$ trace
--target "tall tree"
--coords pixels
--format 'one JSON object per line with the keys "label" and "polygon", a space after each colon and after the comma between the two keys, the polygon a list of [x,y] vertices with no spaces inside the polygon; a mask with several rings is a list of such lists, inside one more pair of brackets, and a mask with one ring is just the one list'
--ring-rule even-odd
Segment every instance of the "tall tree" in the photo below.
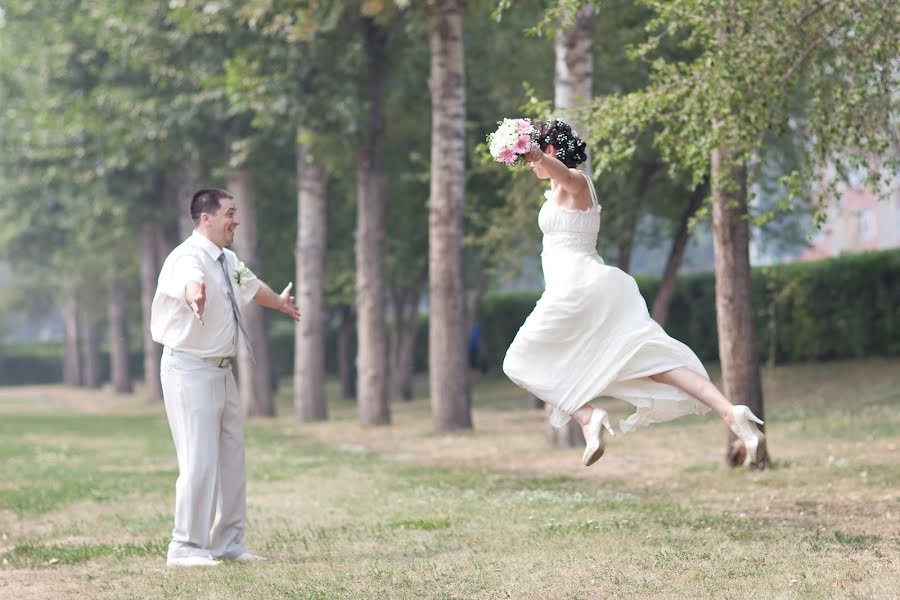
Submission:
{"label": "tall tree", "polygon": [[356,90],[353,85],[359,53],[351,37],[360,12],[369,8],[376,13],[384,8],[383,3],[338,2],[325,4],[296,1],[274,5],[267,0],[255,0],[248,2],[226,2],[222,11],[231,15],[259,39],[246,44],[227,61],[229,98],[233,107],[251,108],[255,110],[254,126],[290,140],[297,150],[294,162],[298,203],[297,261],[298,301],[303,315],[295,330],[294,406],[300,419],[326,419],[324,388],[324,361],[327,315],[324,309],[326,233],[327,207],[337,203],[325,201],[329,173],[335,173],[340,184],[344,178],[346,154],[350,149],[340,140],[358,136]]}
{"label": "tall tree", "polygon": [[194,192],[200,188],[211,187],[203,183],[207,177],[199,158],[194,156],[190,158],[178,168],[175,174],[175,181],[174,190],[177,210],[176,219],[179,240],[184,240],[192,234],[193,228],[193,223],[190,217],[190,202]]}
{"label": "tall tree", "polygon": [[[583,124],[577,116],[593,96],[594,11],[591,5],[584,5],[574,11],[574,15],[563,13],[563,22],[557,32],[554,45],[555,66],[554,73],[554,105],[558,117],[568,121],[577,132],[584,133]],[[590,158],[584,165],[585,171],[590,174]]]}
{"label": "tall tree", "polygon": [[[810,165],[788,174],[789,192],[796,193],[803,182],[821,177],[822,172],[836,172],[831,185],[851,168],[866,165],[871,185],[893,177],[900,169],[900,158],[887,150],[896,145],[894,120],[898,109],[896,57],[900,39],[898,11],[877,0],[853,0],[845,2],[719,0],[676,0],[668,3],[644,2],[654,12],[649,39],[638,48],[638,55],[654,65],[647,88],[630,94],[611,95],[597,102],[591,121],[603,144],[595,148],[602,166],[610,169],[621,157],[633,155],[635,134],[656,124],[654,143],[670,166],[690,172],[694,185],[711,178],[717,290],[717,320],[725,393],[734,404],[747,404],[760,416],[764,409],[753,320],[748,247],[750,223],[768,215],[753,215],[749,201],[750,183],[760,176],[760,166],[767,163],[767,136],[792,130],[805,139]],[[675,38],[690,52],[680,56],[660,56],[660,40]],[[737,464],[741,448],[729,442],[726,453],[731,464]],[[871,156],[881,158],[876,169]]]}
{"label": "tall tree", "polygon": [[[99,308],[104,302],[96,293],[98,281],[104,281],[107,262],[116,256],[134,254],[122,231],[127,225],[127,199],[113,198],[109,191],[110,174],[122,167],[121,146],[111,152],[103,147],[116,144],[106,136],[117,124],[104,113],[95,96],[102,83],[106,54],[97,47],[97,15],[83,10],[82,2],[60,2],[52,6],[21,2],[4,3],[0,52],[0,74],[6,110],[0,119],[4,150],[0,155],[0,176],[7,228],[4,243],[11,259],[43,274],[45,285],[67,293],[53,295],[66,299],[65,313],[69,322],[67,381],[84,379],[90,386],[99,384]],[[82,363],[73,354],[78,350],[72,302],[87,308],[88,351]],[[84,364],[84,373],[76,376],[76,365]],[[42,43],[46,38],[57,41],[53,44]]]}
{"label": "tall tree", "polygon": [[111,263],[107,272],[107,324],[110,361],[110,375],[112,386],[115,392],[121,394],[129,394],[133,391],[130,367],[127,316],[127,310],[124,287],[119,270],[115,264]]}
{"label": "tall tree", "polygon": [[370,17],[362,17],[361,26],[366,59],[363,68],[362,78],[366,103],[369,107],[362,129],[365,133],[357,155],[357,223],[356,244],[357,312],[358,316],[357,397],[360,422],[365,425],[377,425],[390,423],[387,336],[385,317],[386,279],[385,261],[386,253],[386,226],[387,206],[385,160],[385,91],[387,30]]}
{"label": "tall tree", "polygon": [[463,273],[463,224],[465,161],[464,156],[465,111],[464,58],[462,0],[429,0],[429,23],[431,55],[431,72],[429,84],[432,103],[431,192],[429,202],[429,376],[433,427],[438,433],[472,426],[466,357],[466,309]]}
{"label": "tall tree", "polygon": [[670,306],[674,294],[678,271],[682,262],[690,235],[691,222],[701,207],[708,193],[707,186],[699,186],[690,194],[688,206],[684,209],[677,223],[669,253],[666,262],[658,291],[652,305],[651,315],[653,319],[663,327],[667,319]]}
{"label": "tall tree", "polygon": [[66,298],[63,304],[64,344],[63,380],[66,385],[73,386],[80,386],[82,382],[82,358],[78,303],[75,295],[70,293]]}
{"label": "tall tree", "polygon": [[[749,214],[746,164],[725,147],[717,147],[712,152],[711,170],[713,213],[713,234],[715,253],[717,327],[719,339],[719,354],[722,367],[724,391],[734,404],[747,404],[760,419],[764,419],[762,385],[753,307],[749,251],[750,233],[748,219]],[[729,444],[728,456],[732,457],[736,454]]]}
{"label": "tall tree", "polygon": [[[555,42],[554,103],[557,115],[571,124],[573,129],[580,132],[585,131],[575,115],[589,102],[593,92],[593,56],[594,14],[592,6],[586,5],[577,9],[574,15],[565,15],[573,21],[565,24],[558,30]],[[550,425],[550,416],[554,408],[548,405],[544,408],[548,419],[546,427],[546,439],[551,446],[574,447],[583,446],[585,442],[580,425],[572,419],[560,429]],[[585,171],[590,175],[590,159],[585,164]]]}
{"label": "tall tree", "polygon": [[157,280],[161,265],[158,255],[158,248],[164,235],[159,223],[149,217],[140,227],[139,235],[140,239],[140,281],[142,316],[143,365],[145,385],[144,391],[145,399],[149,402],[162,402],[162,389],[159,375],[160,371],[162,347],[152,339],[150,328],[151,307],[157,284]]}
{"label": "tall tree", "polygon": [[386,273],[391,321],[390,332],[390,374],[393,399],[404,401],[412,399],[416,351],[420,340],[420,304],[427,291],[428,279],[428,213],[426,209],[429,190],[429,154],[430,132],[427,126],[430,110],[422,83],[428,80],[429,65],[427,11],[421,4],[418,9],[406,11],[397,23],[392,23],[392,34],[389,39],[388,60],[391,67],[386,74],[386,143],[392,150],[386,154],[386,169],[389,174],[390,202],[388,206]]}
{"label": "tall tree", "polygon": [[[268,324],[262,308],[254,303],[250,303],[242,309],[242,316],[249,341],[254,350],[255,360],[254,364],[245,345],[240,342],[238,346],[238,369],[240,393],[246,415],[270,417],[275,415],[275,410],[269,347]],[[237,197],[240,226],[235,230],[234,246],[237,253],[250,270],[256,273],[263,273],[262,262],[259,252],[256,206],[256,197],[251,174],[247,167],[230,169],[226,174],[226,182],[228,189]]]}
{"label": "tall tree", "polygon": [[326,228],[326,211],[325,172],[324,165],[318,161],[313,151],[314,139],[308,132],[299,131],[297,154],[298,200],[297,251],[297,281],[301,283],[297,296],[301,317],[295,330],[294,404],[297,417],[306,421],[327,419],[324,384],[325,311],[324,306],[324,267]]}
{"label": "tall tree", "polygon": [[100,319],[91,313],[91,311],[84,312],[84,332],[85,344],[82,365],[82,386],[90,388],[97,388],[101,386],[100,373],[100,350],[102,330],[102,324]]}
{"label": "tall tree", "polygon": [[336,342],[337,367],[342,399],[348,400],[355,399],[357,394],[356,377],[356,371],[354,363],[354,341],[356,334],[356,314],[352,305],[342,304],[336,310],[338,323],[337,327]]}

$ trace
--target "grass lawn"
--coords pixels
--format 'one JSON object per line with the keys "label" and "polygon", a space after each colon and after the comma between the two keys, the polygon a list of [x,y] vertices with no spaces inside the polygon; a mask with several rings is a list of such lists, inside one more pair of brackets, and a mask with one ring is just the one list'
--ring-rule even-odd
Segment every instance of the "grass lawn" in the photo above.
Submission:
{"label": "grass lawn", "polygon": [[[780,367],[764,374],[772,467],[765,471],[728,470],[724,467],[725,429],[713,416],[691,417],[610,439],[605,457],[590,469],[580,466],[581,449],[549,449],[544,442],[545,419],[542,411],[527,408],[522,392],[498,375],[479,380],[474,387],[474,431],[440,436],[432,434],[425,380],[418,382],[415,402],[393,405],[393,426],[365,429],[356,424],[355,405],[337,399],[337,385],[329,385],[331,420],[307,425],[293,419],[288,387],[279,394],[279,418],[247,423],[248,548],[271,559],[255,565],[228,563],[213,569],[166,569],[165,552],[172,523],[176,461],[162,406],[142,404],[139,399],[57,386],[0,389],[0,598],[332,599],[351,598],[900,598],[900,358]],[[616,422],[630,411],[623,402],[603,400]]]}

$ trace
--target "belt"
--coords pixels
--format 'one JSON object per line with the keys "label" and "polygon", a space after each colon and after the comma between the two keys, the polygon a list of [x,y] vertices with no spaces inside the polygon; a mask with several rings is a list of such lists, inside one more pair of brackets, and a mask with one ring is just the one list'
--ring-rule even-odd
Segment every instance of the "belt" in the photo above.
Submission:
{"label": "belt", "polygon": [[234,357],[230,356],[226,357],[201,357],[184,352],[178,351],[168,347],[164,350],[173,355],[182,354],[205,362],[219,368],[226,368],[230,367]]}
{"label": "belt", "polygon": [[201,358],[206,362],[220,368],[225,368],[230,367],[233,357],[219,357],[217,358]]}

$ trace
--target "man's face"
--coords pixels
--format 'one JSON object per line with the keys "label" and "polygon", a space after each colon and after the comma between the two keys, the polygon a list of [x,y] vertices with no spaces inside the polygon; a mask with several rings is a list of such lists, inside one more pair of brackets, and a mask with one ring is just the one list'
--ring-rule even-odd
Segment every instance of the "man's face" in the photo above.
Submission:
{"label": "man's face", "polygon": [[210,240],[220,247],[228,246],[233,242],[235,229],[240,223],[236,215],[236,207],[234,199],[221,199],[218,211],[214,214],[203,213],[203,218],[207,225],[207,232]]}

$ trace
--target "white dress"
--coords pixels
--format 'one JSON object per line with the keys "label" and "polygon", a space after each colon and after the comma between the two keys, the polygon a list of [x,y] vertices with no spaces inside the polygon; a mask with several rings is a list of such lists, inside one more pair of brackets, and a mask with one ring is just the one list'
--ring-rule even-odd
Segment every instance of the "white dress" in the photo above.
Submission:
{"label": "white dress", "polygon": [[596,251],[601,209],[591,179],[586,175],[594,207],[583,211],[567,209],[556,203],[548,190],[537,221],[543,233],[542,265],[545,281],[545,291],[515,337],[505,356],[503,368],[508,378],[555,408],[550,422],[558,428],[568,422],[572,413],[599,395],[617,397],[635,406],[635,412],[619,424],[624,433],[650,423],[671,420],[687,414],[704,414],[709,408],[675,387],[654,381],[649,376],[680,367],[686,367],[708,378],[702,363],[686,345],[668,336],[652,318],[633,278],[616,267],[606,266]]}

